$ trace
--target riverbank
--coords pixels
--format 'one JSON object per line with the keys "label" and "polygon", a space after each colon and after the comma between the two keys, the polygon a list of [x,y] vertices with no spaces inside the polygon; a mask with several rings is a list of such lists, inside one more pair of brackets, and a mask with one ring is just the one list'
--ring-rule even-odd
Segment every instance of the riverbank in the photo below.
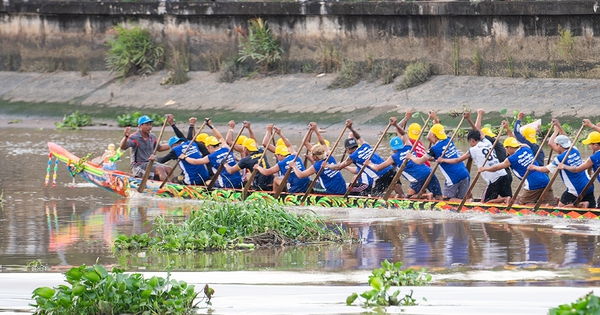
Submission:
{"label": "riverbank", "polygon": [[230,83],[218,83],[218,74],[206,72],[190,72],[191,80],[184,85],[159,85],[166,73],[162,72],[146,77],[130,77],[119,83],[107,70],[82,76],[77,72],[34,73],[0,72],[0,125],[11,123],[26,124],[28,117],[35,118],[34,125],[46,119],[54,120],[78,110],[110,125],[118,115],[139,111],[146,113],[174,113],[180,121],[186,121],[188,116],[209,117],[222,124],[230,119],[295,124],[316,121],[322,126],[341,125],[347,118],[355,120],[357,124],[384,124],[391,115],[401,116],[408,109],[421,112],[436,110],[444,122],[451,124],[454,120],[447,115],[467,108],[474,111],[480,107],[487,111],[486,119],[498,124],[503,117],[498,110],[507,109],[507,116],[512,117],[513,110],[522,110],[537,117],[560,117],[566,121],[578,121],[582,118],[599,118],[597,101],[600,97],[600,80],[574,79],[534,79],[435,75],[424,84],[404,91],[396,91],[393,84],[368,83],[363,81],[350,88],[333,90],[327,88],[335,74],[316,75],[311,74],[277,75],[252,79],[243,79]]}

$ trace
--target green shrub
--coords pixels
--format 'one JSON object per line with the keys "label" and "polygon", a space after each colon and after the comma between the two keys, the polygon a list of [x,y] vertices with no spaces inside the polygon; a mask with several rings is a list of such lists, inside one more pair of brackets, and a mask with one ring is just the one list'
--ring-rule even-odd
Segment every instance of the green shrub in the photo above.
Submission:
{"label": "green shrub", "polygon": [[295,245],[300,243],[341,241],[350,237],[340,228],[336,226],[335,231],[329,228],[316,215],[298,215],[288,212],[279,204],[261,200],[242,202],[218,203],[206,202],[191,211],[190,218],[180,223],[166,222],[164,217],[159,217],[155,220],[151,234],[134,235],[130,237],[121,234],[114,242],[114,250],[142,250],[172,252],[210,250],[232,248],[251,248],[255,245]]}
{"label": "green shrub", "polygon": [[92,119],[89,115],[81,114],[77,111],[67,116],[64,117],[62,122],[56,122],[55,124],[58,129],[66,128],[68,129],[72,129],[76,130],[80,127],[89,126],[93,125]]}
{"label": "green shrub", "polygon": [[138,25],[128,28],[123,24],[119,24],[113,29],[117,32],[116,39],[109,39],[106,45],[110,47],[105,59],[107,68],[113,72],[117,72],[117,77],[122,80],[129,75],[134,73],[143,75],[150,74],[159,69],[163,62],[164,50],[162,46],[155,43],[149,32]]}
{"label": "green shrub", "polygon": [[[240,56],[238,60],[242,62],[249,58],[253,60],[259,64],[262,73],[268,73],[269,66],[280,60],[283,49],[279,41],[272,33],[271,29],[267,26],[267,22],[262,20],[262,18],[254,18],[249,21],[250,25],[247,36],[244,36],[239,47],[240,48],[239,52]],[[243,36],[245,34],[241,32]]]}
{"label": "green shrub", "polygon": [[425,82],[428,80],[431,71],[429,63],[423,62],[416,62],[408,65],[405,70],[400,82],[396,86],[396,90],[402,90],[410,88],[416,86]]}
{"label": "green shrub", "polygon": [[329,89],[347,88],[355,85],[360,81],[362,76],[362,72],[358,64],[352,61],[345,61],[342,66],[341,70],[339,71],[337,75],[331,82],[328,86]]}
{"label": "green shrub", "polygon": [[[369,284],[372,289],[364,292],[360,295],[364,300],[362,305],[366,307],[377,306],[395,306],[402,305],[406,306],[413,305],[417,305],[416,300],[412,297],[413,291],[401,298],[399,298],[401,292],[398,290],[391,294],[388,292],[391,286],[423,286],[428,284],[431,280],[431,275],[426,273],[424,268],[419,273],[411,268],[401,271],[402,263],[400,262],[393,264],[386,259],[381,264],[382,268],[375,269],[369,277]],[[354,293],[346,298],[346,304],[350,305],[359,297],[358,293]]]}
{"label": "green shrub", "polygon": [[[133,126],[137,126],[138,119],[143,115],[139,112],[135,112],[132,114],[125,114],[117,117],[117,121],[119,126],[122,127]],[[153,126],[162,126],[164,122],[165,118],[165,117],[159,114],[149,114],[146,116],[149,116],[153,121]]]}
{"label": "green shrub", "polygon": [[600,299],[597,295],[593,295],[593,291],[584,296],[580,298],[575,302],[570,304],[565,304],[558,306],[560,307],[550,309],[548,313],[550,315],[565,315],[569,314],[584,315],[600,314]]}
{"label": "green shrub", "polygon": [[249,75],[251,71],[246,67],[236,60],[230,60],[223,63],[220,68],[219,75],[219,82],[232,83],[237,79],[245,77]]}
{"label": "green shrub", "polygon": [[[53,288],[45,287],[38,287],[31,293],[35,303],[30,305],[36,308],[34,315],[41,315],[59,314],[63,315],[96,314],[192,314],[197,307],[194,301],[198,294],[195,290],[194,285],[189,285],[185,282],[170,279],[170,272],[166,279],[156,276],[145,280],[142,274],[124,274],[122,269],[113,268],[111,273],[107,272],[105,268],[99,265],[88,267],[83,265],[71,269],[64,274],[68,285],[60,285]],[[207,285],[204,290],[206,303],[209,305],[214,290]]]}

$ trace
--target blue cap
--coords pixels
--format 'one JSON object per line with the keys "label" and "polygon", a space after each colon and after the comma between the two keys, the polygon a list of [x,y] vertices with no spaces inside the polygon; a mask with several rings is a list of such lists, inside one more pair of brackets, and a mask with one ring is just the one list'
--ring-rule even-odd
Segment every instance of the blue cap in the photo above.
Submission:
{"label": "blue cap", "polygon": [[403,148],[404,146],[403,142],[401,138],[397,136],[394,137],[390,139],[390,146],[392,150],[399,150]]}
{"label": "blue cap", "polygon": [[168,142],[168,145],[171,147],[178,142],[182,141],[186,141],[186,139],[180,138],[176,136],[174,136],[170,138]]}
{"label": "blue cap", "polygon": [[149,116],[145,115],[141,117],[138,120],[138,126],[149,122],[153,122],[153,121]]}

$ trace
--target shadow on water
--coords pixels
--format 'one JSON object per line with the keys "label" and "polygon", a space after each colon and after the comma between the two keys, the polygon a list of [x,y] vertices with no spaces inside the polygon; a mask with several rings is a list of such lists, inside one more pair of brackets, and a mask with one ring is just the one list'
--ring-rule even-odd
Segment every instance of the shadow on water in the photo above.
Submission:
{"label": "shadow on water", "polygon": [[[600,223],[595,221],[557,219],[534,217],[498,216],[474,213],[461,214],[426,211],[371,209],[311,209],[331,222],[335,222],[361,240],[358,244],[311,245],[286,248],[276,247],[231,251],[182,254],[137,253],[129,254],[111,252],[112,241],[120,234],[137,234],[150,232],[153,218],[164,216],[174,220],[183,220],[197,204],[144,198],[127,200],[98,189],[80,179],[71,180],[64,165],[58,165],[56,188],[44,187],[47,159],[46,141],[54,141],[81,156],[91,152],[98,156],[107,145],[120,137],[121,131],[97,131],[63,132],[23,129],[0,129],[4,149],[0,170],[0,187],[4,198],[0,214],[0,263],[2,272],[25,271],[28,263],[38,260],[50,271],[64,271],[73,266],[97,263],[107,266],[117,265],[130,270],[164,270],[168,265],[173,270],[199,271],[212,270],[270,270],[335,272],[363,270],[368,271],[379,267],[382,260],[402,261],[406,267],[425,268],[437,275],[440,283],[477,285],[492,282],[508,285],[597,285],[600,278],[600,254],[596,249],[600,232]],[[530,272],[527,276],[515,277],[515,272]],[[127,170],[126,158],[119,165],[120,169]],[[54,171],[52,166],[49,173],[51,181]],[[289,211],[306,211],[298,207]],[[514,272],[506,278],[504,272]],[[480,272],[493,272],[486,276]]]}

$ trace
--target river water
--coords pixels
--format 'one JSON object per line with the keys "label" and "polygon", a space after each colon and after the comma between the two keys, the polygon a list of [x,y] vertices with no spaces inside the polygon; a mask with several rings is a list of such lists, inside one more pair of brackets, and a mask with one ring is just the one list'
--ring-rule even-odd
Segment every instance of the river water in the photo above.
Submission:
{"label": "river water", "polygon": [[[334,273],[378,268],[382,260],[402,261],[405,266],[426,268],[436,275],[438,283],[478,285],[491,282],[502,285],[528,284],[545,285],[598,285],[600,277],[600,251],[596,251],[600,233],[600,221],[560,219],[472,213],[460,214],[407,210],[310,208],[320,215],[343,226],[362,240],[359,244],[343,244],[185,254],[140,253],[129,255],[111,252],[111,246],[116,235],[149,232],[153,218],[163,215],[180,221],[198,204],[188,201],[175,201],[144,198],[126,199],[97,188],[79,178],[71,179],[63,163],[58,166],[56,187],[52,188],[53,164],[50,173],[50,187],[44,186],[48,157],[47,141],[56,142],[80,157],[90,153],[98,157],[109,143],[119,141],[123,131],[103,129],[71,131],[29,128],[0,128],[0,142],[4,150],[0,165],[0,186],[3,201],[0,205],[0,272],[28,271],[35,261],[39,270],[64,271],[73,266],[97,263],[107,266],[120,266],[130,270],[163,270],[168,265],[175,271],[242,270],[325,271]],[[524,277],[504,277],[505,272],[526,271],[547,271]],[[118,169],[128,171],[128,152]],[[385,145],[378,151],[386,158],[391,150]],[[296,134],[291,140],[296,144],[301,138]],[[492,272],[489,276],[480,277],[482,271]],[[167,139],[173,134],[168,130],[163,139]],[[306,211],[301,206],[289,211]],[[476,196],[481,192],[482,184],[474,192]],[[557,182],[555,192],[563,192]],[[591,153],[580,146],[584,155]]]}

